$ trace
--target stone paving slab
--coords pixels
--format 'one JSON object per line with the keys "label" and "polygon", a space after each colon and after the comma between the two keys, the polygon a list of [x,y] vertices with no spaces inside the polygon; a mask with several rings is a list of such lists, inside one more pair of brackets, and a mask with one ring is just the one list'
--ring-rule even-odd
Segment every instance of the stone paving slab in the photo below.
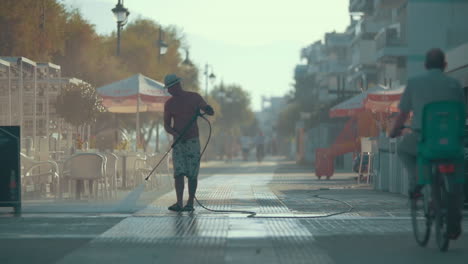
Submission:
{"label": "stone paving slab", "polygon": [[[199,185],[198,196],[201,202],[210,208],[221,210],[254,210],[261,216],[294,216],[298,218],[250,218],[243,214],[212,213],[197,206],[194,213],[176,213],[168,211],[166,207],[174,203],[175,195],[172,191],[159,197],[145,208],[118,221],[109,229],[60,259],[57,263],[257,263],[275,264],[280,263],[391,263],[391,259],[400,260],[396,263],[415,263],[427,251],[417,247],[413,239],[408,207],[404,196],[373,191],[369,186],[355,184],[350,174],[338,174],[329,181],[318,181],[308,169],[267,161],[261,165],[251,162],[237,164],[233,167],[226,167],[211,177],[202,179]],[[460,240],[454,243],[446,263],[462,263],[468,254],[467,242],[468,236],[464,234]],[[336,201],[323,200],[313,196],[318,193],[322,196],[347,201],[355,207],[355,211],[326,218],[313,218],[321,215],[345,210],[346,206]],[[397,257],[391,248],[403,252],[404,257]],[[433,260],[425,258],[425,263],[440,263],[435,256]],[[435,251],[433,246],[426,250],[431,254]],[[468,231],[468,222],[464,221],[464,228]],[[305,216],[315,216],[307,218],[299,218]],[[51,228],[51,236],[55,230]]]}
{"label": "stone paving slab", "polygon": [[[174,201],[174,193],[172,192],[158,199],[152,204],[132,217],[127,218],[94,240],[89,245],[64,258],[60,263],[79,263],[92,262],[97,256],[102,263],[123,263],[141,253],[140,244],[151,249],[152,257],[146,255],[144,260],[153,261],[156,257],[164,262],[175,261],[186,261],[189,255],[190,263],[334,263],[316,244],[313,235],[296,219],[259,219],[242,216],[233,217],[226,214],[216,214],[204,212],[198,207],[196,213],[176,213],[168,212],[166,207]],[[273,178],[273,170],[266,174],[264,170],[258,173],[249,166],[247,173],[256,172],[254,176],[246,175],[245,169],[240,169],[243,173],[231,174],[219,174],[200,182],[199,199],[211,208],[221,210],[252,210],[268,213],[290,213],[290,211],[266,185]],[[109,252],[126,255],[118,257],[107,257]],[[125,247],[125,253],[118,252]]]}

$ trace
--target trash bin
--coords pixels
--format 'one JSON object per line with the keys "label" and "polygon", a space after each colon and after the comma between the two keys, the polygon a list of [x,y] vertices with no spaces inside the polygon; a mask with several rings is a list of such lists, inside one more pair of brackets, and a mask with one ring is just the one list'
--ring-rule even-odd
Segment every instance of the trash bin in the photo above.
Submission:
{"label": "trash bin", "polygon": [[330,178],[334,173],[334,157],[329,153],[329,149],[323,148],[318,148],[316,149],[315,158],[315,174],[319,180],[323,176],[328,178],[326,179],[330,179]]}
{"label": "trash bin", "polygon": [[18,214],[21,212],[21,205],[20,158],[20,126],[0,126],[0,207],[10,207],[14,208],[15,213]]}

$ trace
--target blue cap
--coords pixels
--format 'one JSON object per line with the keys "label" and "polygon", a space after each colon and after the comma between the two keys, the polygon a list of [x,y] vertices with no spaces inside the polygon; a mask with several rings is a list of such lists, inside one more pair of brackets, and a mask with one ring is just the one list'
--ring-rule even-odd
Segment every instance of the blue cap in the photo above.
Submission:
{"label": "blue cap", "polygon": [[166,75],[164,80],[165,86],[165,88],[169,88],[174,85],[180,82],[182,80],[177,75],[173,74],[169,74],[167,75]]}

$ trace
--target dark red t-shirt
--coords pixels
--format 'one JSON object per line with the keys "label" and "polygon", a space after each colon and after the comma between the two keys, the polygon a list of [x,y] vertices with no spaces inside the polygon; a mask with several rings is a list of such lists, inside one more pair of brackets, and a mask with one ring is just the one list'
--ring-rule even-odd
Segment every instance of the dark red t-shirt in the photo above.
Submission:
{"label": "dark red t-shirt", "polygon": [[[171,97],[165,104],[164,109],[165,115],[169,114],[171,118],[171,125],[180,135],[184,129],[189,123],[197,112],[199,108],[204,108],[207,104],[204,100],[198,93],[185,91],[180,95]],[[187,139],[198,138],[199,134],[197,123],[195,122],[191,128],[187,131],[183,137],[183,139]]]}

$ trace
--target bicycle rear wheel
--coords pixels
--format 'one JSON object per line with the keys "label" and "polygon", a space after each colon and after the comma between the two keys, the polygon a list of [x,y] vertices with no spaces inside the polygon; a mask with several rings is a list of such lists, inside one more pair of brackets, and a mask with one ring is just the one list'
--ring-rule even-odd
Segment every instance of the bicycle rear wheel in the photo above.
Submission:
{"label": "bicycle rear wheel", "polygon": [[448,228],[448,221],[449,195],[447,191],[444,179],[443,180],[444,175],[438,175],[436,181],[433,185],[433,196],[435,207],[435,222],[436,242],[438,247],[440,251],[444,252],[448,250],[449,245]]}
{"label": "bicycle rear wheel", "polygon": [[411,216],[413,229],[413,233],[416,241],[421,247],[425,247],[429,240],[431,232],[433,209],[430,203],[431,192],[429,185],[425,185],[421,190],[422,196],[410,200],[411,202]]}

